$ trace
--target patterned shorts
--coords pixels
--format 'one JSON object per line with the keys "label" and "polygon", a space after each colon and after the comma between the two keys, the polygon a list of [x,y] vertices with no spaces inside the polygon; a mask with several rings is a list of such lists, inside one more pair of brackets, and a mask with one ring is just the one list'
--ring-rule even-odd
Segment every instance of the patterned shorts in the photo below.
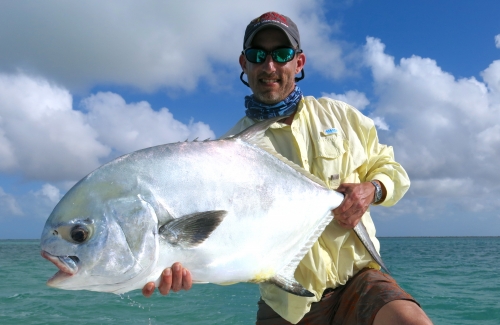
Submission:
{"label": "patterned shorts", "polygon": [[[392,277],[377,270],[365,268],[352,277],[344,286],[340,286],[334,289],[326,289],[320,302],[312,303],[311,309],[298,324],[306,325],[313,324],[372,324],[375,317],[379,310],[386,304],[395,300],[407,300],[412,301],[419,305],[417,301],[400,287]],[[258,303],[257,321],[256,325],[269,325],[292,324],[282,318],[261,299]]]}

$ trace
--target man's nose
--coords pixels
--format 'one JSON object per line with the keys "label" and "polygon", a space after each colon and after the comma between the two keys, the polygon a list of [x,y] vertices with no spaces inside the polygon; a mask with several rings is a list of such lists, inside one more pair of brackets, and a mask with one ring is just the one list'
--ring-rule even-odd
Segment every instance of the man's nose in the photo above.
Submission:
{"label": "man's nose", "polygon": [[262,63],[262,67],[265,72],[272,72],[276,71],[276,64],[272,58],[273,57],[269,54],[267,54],[266,57],[265,61]]}

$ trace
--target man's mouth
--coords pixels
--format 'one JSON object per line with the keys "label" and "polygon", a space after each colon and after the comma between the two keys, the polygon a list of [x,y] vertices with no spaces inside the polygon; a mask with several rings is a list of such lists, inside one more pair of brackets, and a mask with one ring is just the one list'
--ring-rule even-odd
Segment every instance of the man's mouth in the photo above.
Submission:
{"label": "man's mouth", "polygon": [[268,84],[273,83],[277,83],[278,81],[278,79],[261,79],[262,82]]}
{"label": "man's mouth", "polygon": [[52,277],[47,281],[47,285],[54,286],[58,283],[74,275],[78,272],[79,267],[78,266],[79,260],[77,256],[56,256],[42,250],[40,255],[51,262],[59,268],[59,271]]}
{"label": "man's mouth", "polygon": [[258,76],[258,79],[262,84],[267,85],[272,85],[280,83],[281,79],[275,74],[262,74]]}

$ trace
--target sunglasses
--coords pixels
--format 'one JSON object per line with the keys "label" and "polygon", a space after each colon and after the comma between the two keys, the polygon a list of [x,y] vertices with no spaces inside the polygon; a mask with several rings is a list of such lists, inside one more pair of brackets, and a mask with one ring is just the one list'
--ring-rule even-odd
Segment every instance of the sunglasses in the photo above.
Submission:
{"label": "sunglasses", "polygon": [[285,63],[291,61],[294,57],[296,53],[302,53],[302,50],[294,50],[296,49],[285,47],[287,48],[280,48],[270,51],[266,51],[262,49],[254,48],[248,48],[243,52],[246,58],[249,62],[256,63],[261,63],[265,62],[267,55],[271,55],[273,60],[278,63]]}

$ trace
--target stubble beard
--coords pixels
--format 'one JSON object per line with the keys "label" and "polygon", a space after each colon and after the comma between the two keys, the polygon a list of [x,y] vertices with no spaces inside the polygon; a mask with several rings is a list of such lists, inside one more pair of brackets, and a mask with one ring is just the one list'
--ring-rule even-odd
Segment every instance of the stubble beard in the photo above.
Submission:
{"label": "stubble beard", "polygon": [[261,102],[268,105],[272,105],[277,103],[283,100],[282,96],[280,96],[280,94],[272,92],[267,92],[269,93],[254,93],[254,98]]}
{"label": "stubble beard", "polygon": [[[285,85],[281,84],[279,89],[266,91],[255,89],[253,93],[254,98],[263,103],[267,105],[273,105],[278,103],[284,100],[294,88],[295,84],[291,85],[289,84]],[[292,90],[288,90],[289,87]]]}

